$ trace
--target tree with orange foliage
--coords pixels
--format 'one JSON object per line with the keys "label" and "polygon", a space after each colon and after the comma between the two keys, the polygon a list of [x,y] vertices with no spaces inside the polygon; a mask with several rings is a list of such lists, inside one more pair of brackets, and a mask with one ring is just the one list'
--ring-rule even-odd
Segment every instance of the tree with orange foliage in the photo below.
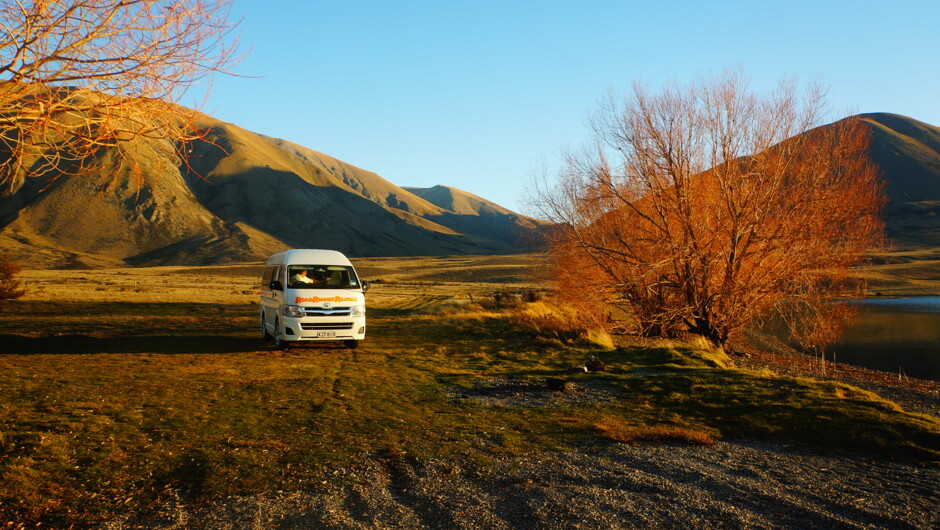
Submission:
{"label": "tree with orange foliage", "polygon": [[19,266],[0,255],[0,300],[15,299],[23,296],[26,292],[21,283],[16,277],[21,270]]}
{"label": "tree with orange foliage", "polygon": [[236,62],[236,39],[230,36],[235,23],[229,21],[230,0],[44,0],[40,1],[0,0],[0,182],[9,191],[31,176],[80,175],[102,150],[116,147],[125,160],[133,162],[133,154],[120,152],[135,139],[169,139],[179,154],[184,153],[186,143],[203,135],[192,128],[197,112],[175,104],[192,87],[210,73],[224,71]]}
{"label": "tree with orange foliage", "polygon": [[560,288],[601,308],[620,307],[632,315],[643,335],[672,337],[682,332],[695,333],[720,346],[740,330],[772,314],[783,315],[804,344],[822,344],[839,334],[835,322],[845,311],[831,299],[857,291],[859,285],[848,278],[848,270],[881,242],[883,229],[878,215],[884,201],[876,171],[866,160],[867,130],[853,119],[814,129],[822,106],[821,90],[815,87],[800,95],[794,83],[782,83],[777,91],[762,97],[750,91],[745,76],[732,70],[688,86],[671,86],[656,95],[637,82],[629,96],[621,100],[611,97],[592,124],[597,140],[595,147],[567,154],[565,167],[556,180],[537,183],[533,203],[542,215],[562,225],[552,243]]}

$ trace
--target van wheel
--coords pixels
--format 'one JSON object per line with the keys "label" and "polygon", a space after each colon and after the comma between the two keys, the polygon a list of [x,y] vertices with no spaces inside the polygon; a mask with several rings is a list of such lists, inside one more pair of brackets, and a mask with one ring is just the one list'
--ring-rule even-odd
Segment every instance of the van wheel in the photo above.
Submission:
{"label": "van wheel", "polygon": [[266,327],[265,318],[263,312],[260,319],[261,331],[262,340],[268,340],[272,338],[271,334],[267,331]]}
{"label": "van wheel", "polygon": [[289,349],[289,342],[284,339],[281,332],[280,324],[278,319],[275,320],[274,342],[276,349],[287,350]]}
{"label": "van wheel", "polygon": [[343,343],[346,348],[351,349],[355,349],[358,347],[359,341],[357,340],[344,340]]}

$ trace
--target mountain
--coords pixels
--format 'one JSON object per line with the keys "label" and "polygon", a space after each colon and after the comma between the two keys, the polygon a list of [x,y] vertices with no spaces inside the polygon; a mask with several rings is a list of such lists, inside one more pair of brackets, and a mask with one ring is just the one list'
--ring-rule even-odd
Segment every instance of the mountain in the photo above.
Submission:
{"label": "mountain", "polygon": [[[482,198],[451,187],[402,188],[376,174],[299,145],[248,131],[205,116],[199,125],[209,131],[205,140],[194,143],[184,163],[173,154],[169,144],[140,140],[126,146],[140,170],[136,174],[122,165],[114,152],[102,153],[93,172],[84,178],[30,178],[0,191],[0,251],[27,267],[89,267],[124,265],[203,264],[261,260],[276,250],[293,247],[335,248],[353,256],[391,256],[500,253],[512,251],[534,240],[548,224],[518,214]],[[859,116],[871,129],[870,159],[882,172],[890,202],[885,213],[888,235],[899,249],[940,248],[940,128],[900,115],[878,113]]]}
{"label": "mountain", "polygon": [[452,187],[439,185],[429,188],[404,187],[404,189],[442,209],[443,213],[429,215],[428,218],[439,224],[449,227],[459,232],[490,238],[508,244],[516,244],[530,240],[538,235],[547,225],[543,222],[523,216],[477,196]]}
{"label": "mountain", "polygon": [[903,116],[884,113],[861,114],[860,118],[871,128],[872,139],[869,154],[872,162],[881,169],[886,181],[886,191],[891,203],[919,202],[940,200],[940,128]]}
{"label": "mountain", "polygon": [[858,119],[870,132],[870,143],[866,153],[869,161],[878,171],[883,182],[887,202],[883,214],[887,237],[897,251],[940,248],[940,128],[901,115],[886,113],[869,113],[845,118],[832,124],[823,125],[806,134],[836,126],[844,120]]}
{"label": "mountain", "polygon": [[884,113],[860,114],[861,119],[871,130],[870,160],[881,172],[889,202],[885,209],[885,218],[887,235],[898,249],[919,249],[940,247],[940,128],[900,115]]}
{"label": "mountain", "polygon": [[429,199],[422,196],[426,190],[400,188],[376,174],[297,144],[248,131],[205,116],[198,125],[209,132],[205,139],[194,143],[184,162],[173,156],[168,144],[152,141],[136,141],[126,147],[140,170],[136,173],[122,166],[113,152],[103,153],[91,174],[81,178],[28,178],[0,195],[0,250],[28,267],[73,267],[122,265],[207,264],[263,259],[276,250],[294,247],[333,248],[353,256],[390,256],[497,253],[514,251],[546,223],[518,214],[460,190],[448,188],[455,208],[440,205],[432,192]]}

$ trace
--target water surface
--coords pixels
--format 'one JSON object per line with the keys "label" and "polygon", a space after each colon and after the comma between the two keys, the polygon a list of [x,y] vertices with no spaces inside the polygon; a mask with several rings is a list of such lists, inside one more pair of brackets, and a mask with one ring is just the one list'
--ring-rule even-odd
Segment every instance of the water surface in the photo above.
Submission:
{"label": "water surface", "polygon": [[860,306],[860,312],[855,321],[845,332],[839,342],[828,349],[829,355],[835,352],[836,360],[878,370],[940,381],[940,296],[892,299],[870,299],[854,301]]}

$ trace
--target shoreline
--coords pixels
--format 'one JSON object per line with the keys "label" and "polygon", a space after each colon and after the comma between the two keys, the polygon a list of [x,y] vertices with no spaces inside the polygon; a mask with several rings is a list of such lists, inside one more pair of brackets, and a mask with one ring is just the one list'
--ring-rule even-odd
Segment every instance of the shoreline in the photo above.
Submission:
{"label": "shoreline", "polygon": [[738,367],[756,371],[769,370],[779,375],[834,381],[848,384],[873,392],[899,404],[906,411],[940,417],[940,381],[918,378],[871,369],[851,364],[826,360],[824,373],[818,359],[795,350],[773,337],[762,333],[750,332],[744,341],[735,342],[730,355]]}

